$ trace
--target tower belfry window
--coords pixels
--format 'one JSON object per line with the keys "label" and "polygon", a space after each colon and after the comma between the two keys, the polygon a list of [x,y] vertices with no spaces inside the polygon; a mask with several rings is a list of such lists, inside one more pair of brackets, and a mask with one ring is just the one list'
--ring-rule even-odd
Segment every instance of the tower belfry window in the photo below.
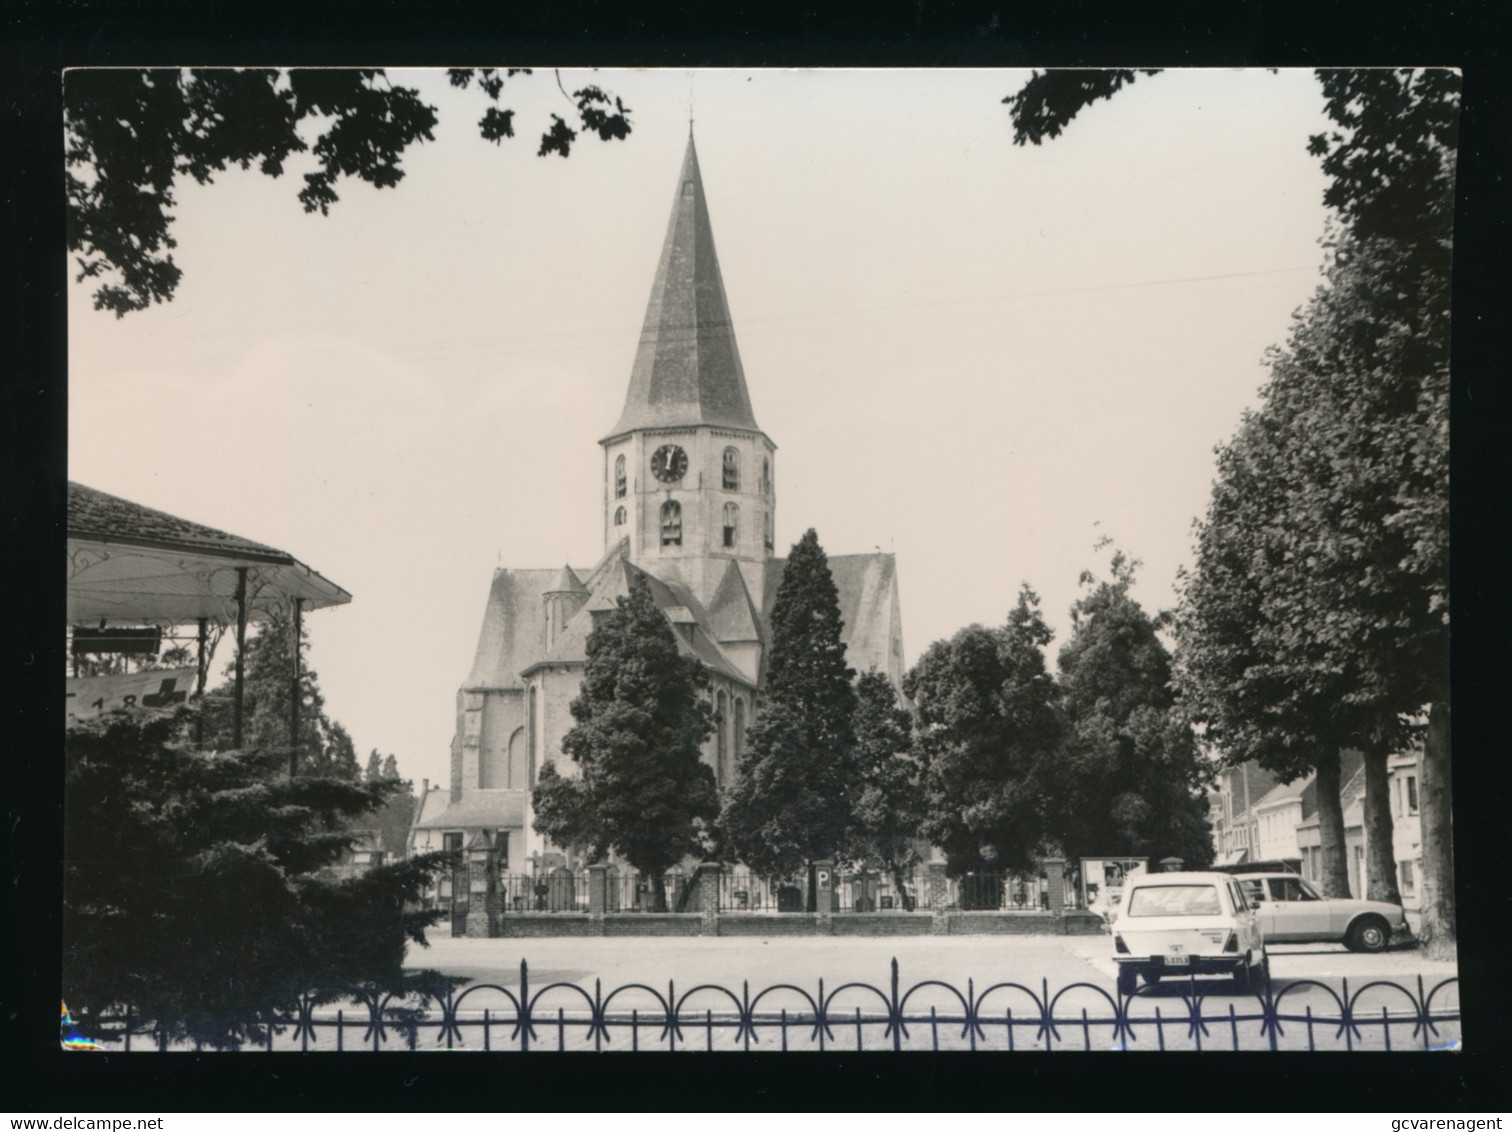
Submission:
{"label": "tower belfry window", "polygon": [[774,545],[772,519],[772,514],[768,511],[763,513],[764,543],[765,549],[772,550]]}
{"label": "tower belfry window", "polygon": [[680,503],[674,500],[668,500],[661,506],[661,546],[680,546],[682,542],[682,519]]}
{"label": "tower belfry window", "polygon": [[723,546],[728,549],[734,549],[738,545],[739,511],[737,504],[728,501],[723,508]]}
{"label": "tower belfry window", "polygon": [[771,496],[772,485],[769,459],[764,458],[762,462],[761,483],[760,485],[762,494],[766,496]]}
{"label": "tower belfry window", "polygon": [[740,485],[739,451],[733,447],[728,447],[723,451],[722,470],[722,486],[724,490],[738,490]]}
{"label": "tower belfry window", "polygon": [[615,467],[615,498],[624,498],[627,492],[626,469],[625,455],[621,454],[616,458]]}
{"label": "tower belfry window", "polygon": [[615,526],[624,526],[627,517],[625,508],[622,506],[616,508],[613,521]]}

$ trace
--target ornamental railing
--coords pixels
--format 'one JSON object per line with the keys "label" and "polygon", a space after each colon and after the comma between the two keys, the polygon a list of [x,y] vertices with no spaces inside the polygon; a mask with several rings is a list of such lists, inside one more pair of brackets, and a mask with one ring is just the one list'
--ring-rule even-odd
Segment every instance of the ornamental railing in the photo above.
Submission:
{"label": "ornamental railing", "polygon": [[[1067,1050],[1427,1050],[1459,1048],[1461,1018],[1457,977],[1427,986],[1420,975],[1410,986],[1383,978],[1360,983],[1277,979],[1257,994],[1231,994],[1228,983],[1190,977],[1181,984],[1167,980],[1126,997],[1085,981],[1052,989],[1046,980],[955,984],[933,978],[906,984],[895,959],[884,985],[855,981],[804,986],[784,982],[756,989],[744,981],[738,990],[718,984],[630,983],[610,988],[564,981],[535,984],[522,960],[517,981],[462,986],[440,997],[402,1000],[376,995],[344,1007],[318,1007],[308,998],[290,1010],[286,1024],[266,1028],[250,1048],[268,1051],[451,1050],[510,1051]],[[131,1051],[198,1050],[194,1043],[176,1043],[128,1014],[106,1022],[101,1032],[72,1035],[71,1043]]]}

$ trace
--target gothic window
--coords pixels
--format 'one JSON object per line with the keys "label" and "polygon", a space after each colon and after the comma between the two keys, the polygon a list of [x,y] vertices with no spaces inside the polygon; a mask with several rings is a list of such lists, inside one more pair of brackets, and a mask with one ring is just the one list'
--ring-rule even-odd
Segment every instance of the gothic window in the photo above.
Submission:
{"label": "gothic window", "polygon": [[739,453],[735,447],[727,447],[723,453],[722,476],[722,485],[724,490],[738,490],[740,482]]}
{"label": "gothic window", "polygon": [[761,491],[763,495],[770,496],[772,489],[772,484],[769,459],[763,457],[761,479]]}
{"label": "gothic window", "polygon": [[528,696],[527,719],[527,747],[530,763],[530,778],[533,783],[536,762],[537,742],[537,690],[533,684],[529,690]]}
{"label": "gothic window", "polygon": [[736,759],[743,753],[745,738],[745,703],[742,697],[736,696],[734,702],[734,713],[733,750]]}
{"label": "gothic window", "polygon": [[763,512],[764,543],[765,549],[772,550],[774,543],[773,536],[772,517],[770,512]]}
{"label": "gothic window", "polygon": [[735,503],[727,502],[723,508],[723,546],[728,549],[734,549],[738,544],[739,509]]}
{"label": "gothic window", "polygon": [[674,500],[668,500],[661,506],[661,546],[680,546],[682,542],[682,519],[680,503]]}
{"label": "gothic window", "polygon": [[728,755],[728,702],[726,693],[721,690],[716,697],[716,748],[717,752],[716,767],[719,785],[726,788],[729,784]]}
{"label": "gothic window", "polygon": [[626,465],[625,457],[622,453],[616,458],[615,467],[615,498],[624,498],[627,492]]}
{"label": "gothic window", "polygon": [[529,788],[527,778],[528,757],[525,748],[524,727],[519,727],[510,735],[508,746],[508,772],[506,785],[508,789],[520,790]]}
{"label": "gothic window", "polygon": [[616,508],[613,521],[615,526],[623,526],[626,521],[626,512],[625,507],[621,506]]}

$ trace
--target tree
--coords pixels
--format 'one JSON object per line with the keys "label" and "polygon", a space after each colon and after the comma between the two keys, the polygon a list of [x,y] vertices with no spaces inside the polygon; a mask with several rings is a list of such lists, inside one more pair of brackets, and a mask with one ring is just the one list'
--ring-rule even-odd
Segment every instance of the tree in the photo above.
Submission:
{"label": "tree", "polygon": [[[275,608],[254,636],[247,641],[243,665],[244,687],[243,737],[245,746],[284,752],[286,759],[290,750],[295,663],[293,621],[283,610]],[[300,664],[300,702],[297,762],[299,773],[358,781],[362,776],[353,741],[343,726],[326,715],[316,672]],[[234,659],[225,668],[226,683],[207,691],[205,698],[205,744],[228,749],[232,743],[233,689]],[[301,623],[299,641],[301,654],[308,644],[308,626]]]}
{"label": "tree", "polygon": [[576,723],[562,739],[562,750],[580,768],[580,775],[568,778],[547,761],[534,788],[535,829],[560,844],[586,843],[597,860],[613,850],[651,881],[658,911],[667,911],[661,877],[686,856],[704,851],[718,807],[713,770],[701,760],[700,744],[712,733],[712,711],[701,693],[708,677],[696,659],[682,656],[671,628],[641,575],[632,571],[630,593],[592,629],[587,642],[587,660],[580,692],[569,708]]}
{"label": "tree", "polygon": [[[356,177],[380,188],[396,186],[403,177],[402,155],[412,143],[434,140],[435,108],[425,104],[415,89],[392,85],[380,69],[81,69],[67,72],[64,96],[65,151],[69,250],[77,255],[80,279],[103,279],[95,294],[95,308],[113,310],[117,317],[171,299],[183,275],[172,256],[175,187],[185,175],[204,185],[232,164],[278,178],[293,155],[309,153],[317,168],[304,174],[298,197],[306,212],[329,213],[342,178]],[[498,105],[505,80],[531,74],[528,69],[453,69],[449,81],[463,89],[476,82],[490,103],[477,125],[482,137],[497,144],[514,135],[514,111]],[[630,131],[629,109],[616,97],[591,84],[569,93],[557,82],[583,129],[605,140],[625,138]],[[542,135],[538,154],[567,156],[579,132],[554,113],[551,126]],[[312,145],[303,135],[320,130]]]}
{"label": "tree", "polygon": [[1205,814],[1208,771],[1187,719],[1175,702],[1169,653],[1157,633],[1166,619],[1148,615],[1129,593],[1140,564],[1116,550],[1111,559],[1111,580],[1098,581],[1089,571],[1082,574],[1083,594],[1072,608],[1072,635],[1058,655],[1063,702],[1072,727],[1059,826],[1063,848],[1070,857],[1110,854],[1181,857],[1191,868],[1205,868],[1212,862],[1213,846]]}
{"label": "tree", "polygon": [[300,996],[326,1002],[358,996],[432,992],[449,982],[434,972],[404,971],[405,940],[425,945],[424,931],[440,913],[414,911],[424,884],[446,865],[446,854],[432,854],[341,881],[322,874],[348,849],[351,839],[333,828],[380,805],[393,786],[282,776],[280,753],[254,750],[205,753],[189,742],[193,711],[160,712],[132,708],[80,723],[67,734],[63,991],[80,1024],[126,1009],[170,1038],[196,1040],[217,1048],[233,1047],[293,1020]]}
{"label": "tree", "polygon": [[414,791],[413,780],[400,779],[396,757],[392,754],[381,756],[375,747],[370,753],[363,780],[369,784],[383,783],[391,792],[382,806],[371,814],[363,828],[377,829],[383,850],[391,857],[403,857],[407,851],[408,835],[418,801]]}
{"label": "tree", "polygon": [[[846,665],[838,592],[816,532],[810,528],[791,549],[773,607],[764,708],[749,730],[720,822],[728,846],[749,866],[770,877],[783,877],[841,852],[851,818],[856,695],[852,670]],[[812,874],[807,904],[811,912],[817,907]]]}
{"label": "tree", "polygon": [[[1381,756],[1368,749],[1401,732],[1401,720],[1427,714],[1423,761],[1423,942],[1431,954],[1452,956],[1454,949],[1449,736],[1447,517],[1448,457],[1448,293],[1460,77],[1449,69],[1317,71],[1334,129],[1308,139],[1331,181],[1323,198],[1347,226],[1330,282],[1337,295],[1315,300],[1282,360],[1298,379],[1276,400],[1300,422],[1294,435],[1312,442],[1312,469],[1320,472],[1297,502],[1313,526],[1296,540],[1310,577],[1297,570],[1295,597],[1322,615],[1311,623],[1319,656],[1301,666],[1315,691],[1330,662],[1360,682],[1345,690],[1343,736],[1367,749],[1367,827],[1374,882],[1395,891]],[[1008,102],[1019,145],[1055,136],[1085,106],[1136,79],[1129,71],[1109,87],[1078,80],[1078,72],[1036,73]],[[1323,731],[1311,743],[1332,746],[1338,736]],[[1329,595],[1345,595],[1348,604],[1329,610]]]}
{"label": "tree", "polygon": [[1053,838],[1067,725],[1059,703],[1059,690],[1047,670],[1043,650],[1053,637],[1039,612],[1039,597],[1025,584],[1004,628],[994,629],[973,625],[961,630],[950,640],[934,642],[904,679],[904,690],[914,704],[917,721],[915,744],[923,769],[924,820],[920,832],[946,853],[949,875],[1022,870],[1032,867]]}
{"label": "tree", "polygon": [[920,795],[919,765],[911,750],[912,716],[899,705],[896,690],[886,676],[874,670],[864,674],[856,681],[855,733],[852,823],[846,837],[847,855],[876,862],[892,876],[897,893],[905,892],[904,872],[918,862],[917,841],[923,814]]}

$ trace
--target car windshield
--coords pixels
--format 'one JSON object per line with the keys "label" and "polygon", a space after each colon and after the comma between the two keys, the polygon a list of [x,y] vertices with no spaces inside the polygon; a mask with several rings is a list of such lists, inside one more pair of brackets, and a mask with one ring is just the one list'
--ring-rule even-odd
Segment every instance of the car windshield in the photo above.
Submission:
{"label": "car windshield", "polygon": [[1216,915],[1220,913],[1220,905],[1216,887],[1209,884],[1179,884],[1140,887],[1131,894],[1126,914],[1131,917],[1182,916]]}

